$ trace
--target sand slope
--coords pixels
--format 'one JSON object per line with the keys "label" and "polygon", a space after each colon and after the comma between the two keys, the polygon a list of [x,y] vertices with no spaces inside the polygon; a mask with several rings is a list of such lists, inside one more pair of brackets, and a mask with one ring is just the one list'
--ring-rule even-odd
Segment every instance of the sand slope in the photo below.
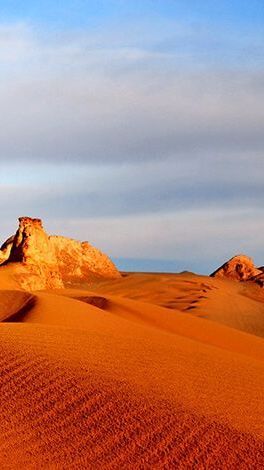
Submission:
{"label": "sand slope", "polygon": [[226,325],[239,330],[264,337],[264,290],[252,283],[245,284],[226,279],[220,279],[190,274],[165,274],[161,275],[149,274],[130,274],[120,280],[93,284],[92,289],[99,293],[112,294],[152,303],[174,310],[179,310]]}
{"label": "sand slope", "polygon": [[35,302],[35,296],[29,293],[17,290],[0,290],[0,322],[4,321],[11,320],[10,321],[17,317],[18,313],[20,315],[26,314],[33,306]]}
{"label": "sand slope", "polygon": [[[100,322],[102,317],[100,313],[107,312],[112,315],[104,315],[104,322],[108,324],[113,324],[113,328],[120,328],[120,325],[126,325],[130,332],[135,323],[146,327],[179,335],[211,345],[250,356],[260,360],[264,360],[264,343],[262,339],[229,328],[224,325],[220,324],[184,313],[179,310],[171,310],[152,304],[107,294],[103,296],[91,291],[86,291],[74,289],[67,289],[65,290],[55,291],[57,296],[64,296],[69,298],[66,302],[64,299],[64,312],[69,310],[74,323],[75,313],[77,309],[72,310],[71,305],[68,301],[72,299],[78,300],[78,307],[81,301],[88,305],[93,314],[96,310],[99,314],[98,316],[91,315],[89,322],[87,316],[88,310],[84,310],[85,314],[86,324],[92,321]],[[24,317],[23,321],[27,321],[41,323],[47,323],[48,319],[47,314],[41,315],[34,314],[39,311],[39,301],[45,301],[47,307],[51,300],[50,294],[44,293],[37,293],[38,301],[30,311]],[[65,316],[57,313],[52,315],[52,324],[65,325]],[[120,319],[129,321],[124,322],[120,323]],[[45,308],[45,312],[50,309]],[[97,309],[93,309],[96,305]]]}
{"label": "sand slope", "polygon": [[[186,299],[191,302],[200,296],[200,289],[208,289],[204,298],[199,301],[208,303],[208,311],[213,312],[212,302],[218,303],[210,292],[219,291],[201,277],[197,281],[190,277],[172,280],[166,285],[166,276],[161,276],[159,287],[158,277],[146,278],[141,281],[125,278],[122,290],[122,281],[92,286],[93,290],[64,290],[56,292],[37,292],[33,295],[16,291],[1,291],[0,301],[6,306],[4,318],[8,321],[0,325],[1,394],[0,443],[0,468],[178,468],[183,469],[204,468],[235,469],[264,468],[264,404],[263,395],[264,373],[264,344],[262,338],[222,324],[218,319],[201,318],[188,307]],[[250,291],[235,294],[254,305],[262,305],[257,293]],[[185,308],[165,308],[163,304],[177,297],[180,291],[185,303]],[[8,319],[6,313],[13,304],[13,312]],[[233,317],[238,314],[233,306]],[[157,302],[157,289],[161,291]],[[151,290],[154,298],[151,304]]]}
{"label": "sand slope", "polygon": [[259,418],[263,413],[261,402],[261,382],[263,369],[257,361],[251,361],[199,346],[193,342],[177,339],[172,346],[168,337],[161,342],[152,339],[114,336],[58,328],[26,324],[22,325],[6,324],[0,329],[2,368],[1,437],[0,450],[2,465],[30,466],[58,464],[68,467],[81,465],[115,468],[130,464],[136,466],[161,465],[190,464],[197,459],[203,465],[211,464],[236,469],[239,462],[249,469],[262,462],[263,432]]}

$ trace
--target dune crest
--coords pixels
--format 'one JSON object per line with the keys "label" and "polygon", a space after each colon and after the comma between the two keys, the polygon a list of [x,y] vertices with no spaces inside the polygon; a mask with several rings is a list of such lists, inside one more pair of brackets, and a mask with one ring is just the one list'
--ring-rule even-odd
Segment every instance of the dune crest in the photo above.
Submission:
{"label": "dune crest", "polygon": [[104,254],[92,246],[87,242],[81,242],[61,236],[50,236],[45,231],[41,219],[26,217],[20,217],[18,230],[14,236],[9,238],[2,246],[0,252],[0,272],[3,266],[15,266],[15,276],[19,286],[24,289],[31,290],[49,288],[62,288],[69,282],[80,282],[87,281],[92,277],[101,277],[111,279],[121,277],[113,262]]}

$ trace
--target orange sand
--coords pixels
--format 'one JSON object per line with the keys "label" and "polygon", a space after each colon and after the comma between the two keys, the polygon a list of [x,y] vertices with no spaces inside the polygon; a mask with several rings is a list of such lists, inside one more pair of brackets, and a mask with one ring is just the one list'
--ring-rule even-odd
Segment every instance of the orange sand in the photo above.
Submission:
{"label": "orange sand", "polygon": [[12,283],[8,289],[0,291],[2,323],[0,329],[1,373],[0,468],[40,468],[161,469],[165,468],[194,469],[259,469],[264,467],[264,404],[263,400],[264,370],[264,344],[263,340],[264,306],[262,291],[229,281],[191,275],[152,275],[134,274],[120,280],[99,282],[82,289],[68,289],[59,291],[27,293],[17,291]]}

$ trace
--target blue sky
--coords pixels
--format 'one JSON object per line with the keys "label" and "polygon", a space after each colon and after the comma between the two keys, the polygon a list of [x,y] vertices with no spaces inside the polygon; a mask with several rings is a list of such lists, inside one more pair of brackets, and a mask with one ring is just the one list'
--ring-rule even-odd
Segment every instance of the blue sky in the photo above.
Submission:
{"label": "blue sky", "polygon": [[65,1],[16,1],[0,2],[0,95],[2,119],[0,130],[0,187],[1,239],[7,238],[16,229],[16,218],[21,215],[42,216],[49,231],[88,240],[109,253],[123,268],[180,271],[186,269],[207,273],[231,256],[240,252],[252,255],[259,264],[264,264],[263,242],[264,164],[264,6],[263,1],[165,0]]}
{"label": "blue sky", "polygon": [[21,18],[44,23],[60,23],[63,27],[82,26],[87,25],[92,20],[96,23],[100,22],[106,19],[136,17],[140,15],[147,17],[158,15],[171,18],[171,17],[178,18],[185,21],[222,22],[234,21],[237,25],[242,24],[247,24],[252,21],[258,24],[262,24],[263,4],[262,0],[230,0],[232,1],[224,0],[220,2],[216,0],[135,0],[131,1],[127,0],[66,0],[54,1],[50,0],[28,1],[11,0],[1,2],[1,18],[11,20]]}

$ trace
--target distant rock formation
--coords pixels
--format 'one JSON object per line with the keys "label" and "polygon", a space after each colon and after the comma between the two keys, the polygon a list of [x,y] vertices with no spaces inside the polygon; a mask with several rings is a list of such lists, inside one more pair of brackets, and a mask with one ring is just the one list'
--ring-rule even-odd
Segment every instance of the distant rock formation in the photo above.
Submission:
{"label": "distant rock formation", "polygon": [[264,273],[262,269],[255,266],[252,259],[244,255],[237,255],[232,258],[211,274],[211,277],[229,278],[235,280],[239,281],[256,280],[260,276],[264,276]]}
{"label": "distant rock formation", "polygon": [[15,263],[23,266],[23,273],[19,277],[19,283],[21,287],[30,290],[48,288],[62,288],[70,284],[88,281],[91,277],[110,278],[112,279],[120,277],[120,273],[110,259],[104,254],[92,246],[87,242],[81,242],[61,236],[49,236],[45,231],[41,220],[36,218],[24,217],[20,217],[18,230],[14,236],[9,238],[2,246],[0,250],[0,264],[6,266]]}

